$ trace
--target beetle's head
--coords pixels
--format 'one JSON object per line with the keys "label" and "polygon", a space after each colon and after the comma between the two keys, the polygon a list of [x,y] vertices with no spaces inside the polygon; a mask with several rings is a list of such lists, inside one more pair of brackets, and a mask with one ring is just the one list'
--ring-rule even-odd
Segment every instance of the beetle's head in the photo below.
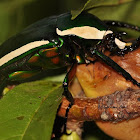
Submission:
{"label": "beetle's head", "polygon": [[104,36],[103,40],[103,44],[105,47],[106,48],[111,52],[114,52],[119,49],[124,49],[126,45],[127,44],[123,41],[122,36],[127,34],[124,32],[120,32],[118,33],[110,33],[105,36]]}

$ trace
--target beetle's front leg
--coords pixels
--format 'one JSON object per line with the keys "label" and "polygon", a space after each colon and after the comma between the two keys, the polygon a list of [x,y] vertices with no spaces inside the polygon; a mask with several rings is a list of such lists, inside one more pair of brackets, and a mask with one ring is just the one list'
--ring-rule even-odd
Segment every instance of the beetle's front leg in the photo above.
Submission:
{"label": "beetle's front leg", "polygon": [[101,52],[97,50],[91,50],[91,52],[92,54],[97,56],[109,66],[112,68],[117,72],[122,75],[125,79],[132,82],[133,84],[138,86],[139,87],[140,87],[140,83],[136,80],[126,71],[115,62],[107,56],[105,55]]}
{"label": "beetle's front leg", "polygon": [[77,66],[77,62],[74,62],[71,67],[69,71],[67,73],[63,82],[64,94],[63,92],[64,95],[70,102],[69,106],[66,110],[65,119],[65,123],[63,133],[66,134],[67,134],[66,129],[66,124],[68,116],[68,113],[70,109],[74,103],[74,100],[72,94],[69,92],[68,87],[71,82],[73,79],[75,75]]}
{"label": "beetle's front leg", "polygon": [[140,31],[140,27],[130,24],[118,21],[114,21],[104,20],[103,22],[109,26],[113,26],[117,27],[126,28],[138,31]]}
{"label": "beetle's front leg", "polygon": [[73,63],[71,67],[65,77],[64,81],[63,82],[64,94],[66,97],[71,103],[72,105],[74,102],[73,97],[72,96],[68,89],[69,84],[71,83],[75,75],[77,66],[77,65],[76,61],[75,63]]}

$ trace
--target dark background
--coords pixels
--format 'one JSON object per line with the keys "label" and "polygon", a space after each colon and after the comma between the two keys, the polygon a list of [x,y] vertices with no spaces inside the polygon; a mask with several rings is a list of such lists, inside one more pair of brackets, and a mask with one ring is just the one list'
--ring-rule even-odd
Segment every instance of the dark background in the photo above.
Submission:
{"label": "dark background", "polygon": [[8,38],[14,34],[15,34],[21,31],[22,29],[38,20],[48,16],[57,15],[71,10],[72,9],[76,9],[76,8],[81,6],[82,5],[87,1],[85,0],[43,0],[0,0],[0,44]]}

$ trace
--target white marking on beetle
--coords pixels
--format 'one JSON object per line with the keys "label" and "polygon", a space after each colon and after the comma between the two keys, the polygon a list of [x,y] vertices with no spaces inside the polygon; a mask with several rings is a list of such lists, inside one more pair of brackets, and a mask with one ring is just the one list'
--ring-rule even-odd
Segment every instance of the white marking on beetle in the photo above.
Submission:
{"label": "white marking on beetle", "polygon": [[44,40],[40,41],[35,41],[27,44],[9,53],[4,56],[0,59],[0,66],[1,66],[14,58],[19,56],[24,53],[30,50],[38,47],[44,45],[48,44],[49,42],[47,39],[46,41]]}
{"label": "white marking on beetle", "polygon": [[115,42],[117,46],[121,49],[124,49],[126,45],[126,43],[119,40],[120,39],[115,38]]}
{"label": "white marking on beetle", "polygon": [[72,28],[62,31],[57,28],[56,29],[57,34],[61,36],[70,35],[74,35],[87,39],[103,39],[104,36],[110,33],[112,33],[112,31],[110,30],[105,31],[107,30],[105,30],[101,31],[94,27],[87,26],[83,26],[81,27],[76,27]]}
{"label": "white marking on beetle", "polygon": [[[72,28],[62,31],[57,28],[56,29],[57,34],[61,36],[70,35],[74,35],[87,39],[104,39],[102,38],[108,34],[113,33],[111,30],[104,31],[106,30],[101,31],[94,27],[86,26],[82,26],[84,27],[76,27]],[[124,49],[127,44],[126,43],[119,40],[120,39],[115,38],[115,42],[116,44],[119,48],[120,49]]]}

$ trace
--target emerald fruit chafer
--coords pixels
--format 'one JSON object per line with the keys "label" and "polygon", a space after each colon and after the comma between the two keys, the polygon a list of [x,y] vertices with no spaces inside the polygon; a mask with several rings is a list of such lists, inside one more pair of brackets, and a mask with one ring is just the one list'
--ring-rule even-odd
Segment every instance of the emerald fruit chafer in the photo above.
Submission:
{"label": "emerald fruit chafer", "polygon": [[97,60],[98,58],[111,67],[120,74],[124,76],[125,79],[130,81],[134,84],[140,87],[140,83],[139,83],[127,72],[111,59],[103,53],[106,51],[110,51],[111,54],[116,55],[124,55],[130,51],[138,48],[140,43],[140,38],[137,39],[131,42],[127,42],[123,41],[122,36],[125,35],[125,32],[115,32],[110,29],[110,26],[115,26],[133,29],[134,30],[140,31],[140,27],[120,22],[110,21],[102,21],[95,16],[87,13],[82,12],[75,20],[71,20],[71,14],[67,13],[55,16],[49,18],[45,18],[31,25],[16,35],[12,37],[3,43],[0,47],[0,92],[2,92],[4,87],[12,81],[16,81],[20,82],[30,78],[40,73],[44,70],[49,69],[55,69],[66,66],[71,66],[70,70],[66,74],[63,84],[65,96],[73,103],[73,98],[68,90],[68,86],[72,80],[75,75],[77,65],[87,63],[94,63],[89,58],[95,56]]}

